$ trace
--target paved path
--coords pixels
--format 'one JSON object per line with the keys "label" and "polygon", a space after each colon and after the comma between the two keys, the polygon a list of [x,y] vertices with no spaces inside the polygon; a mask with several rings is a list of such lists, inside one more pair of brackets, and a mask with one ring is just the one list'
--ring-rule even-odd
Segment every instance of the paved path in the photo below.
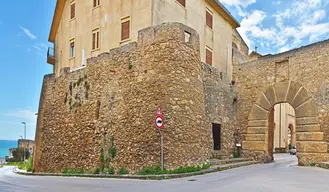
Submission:
{"label": "paved path", "polygon": [[108,179],[72,178],[48,177],[23,176],[17,175],[12,172],[13,167],[7,167],[0,169],[0,191],[5,192],[89,192],[93,191],[98,192],[103,192],[107,191],[112,192],[138,191],[149,192],[176,192],[180,191],[187,192],[245,192],[329,192],[329,171],[319,168],[297,167],[297,160],[295,156],[285,155],[276,155],[276,163],[254,165],[205,175],[171,180],[157,181],[130,180]]}

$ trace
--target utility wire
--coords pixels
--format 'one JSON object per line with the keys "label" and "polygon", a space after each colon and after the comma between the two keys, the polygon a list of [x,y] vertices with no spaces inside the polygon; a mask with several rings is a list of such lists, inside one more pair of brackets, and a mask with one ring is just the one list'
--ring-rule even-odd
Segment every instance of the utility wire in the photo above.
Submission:
{"label": "utility wire", "polygon": [[325,36],[321,41],[322,41],[329,35],[329,31]]}

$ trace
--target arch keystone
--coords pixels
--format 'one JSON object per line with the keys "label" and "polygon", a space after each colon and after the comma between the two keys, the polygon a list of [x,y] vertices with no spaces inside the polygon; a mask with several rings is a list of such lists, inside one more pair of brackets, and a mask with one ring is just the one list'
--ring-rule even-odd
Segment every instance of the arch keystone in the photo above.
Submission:
{"label": "arch keystone", "polygon": [[276,83],[274,87],[276,95],[277,102],[286,102],[286,98],[289,86],[290,83],[288,82],[279,82],[281,83]]}

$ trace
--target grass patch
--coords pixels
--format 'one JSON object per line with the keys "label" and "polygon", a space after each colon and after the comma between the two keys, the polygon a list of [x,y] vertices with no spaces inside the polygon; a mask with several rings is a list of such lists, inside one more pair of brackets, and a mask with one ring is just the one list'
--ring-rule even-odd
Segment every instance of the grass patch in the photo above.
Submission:
{"label": "grass patch", "polygon": [[156,165],[150,166],[151,167],[142,168],[138,173],[137,171],[137,175],[154,175],[171,174],[175,174],[188,173],[195,172],[203,170],[210,168],[211,165],[209,164],[205,164],[201,166],[189,166],[183,167],[181,166],[176,169],[172,170],[161,170],[160,166]]}
{"label": "grass patch", "polygon": [[103,172],[101,173],[106,174],[113,175],[115,172],[113,168],[104,168]]}
{"label": "grass patch", "polygon": [[129,171],[128,170],[124,168],[120,168],[118,172],[119,175],[124,175],[129,174]]}
{"label": "grass patch", "polygon": [[63,169],[62,172],[62,174],[72,175],[75,174],[84,174],[84,173],[83,169]]}
{"label": "grass patch", "polygon": [[310,161],[309,166],[314,167],[316,166],[316,163],[315,162],[311,162]]}
{"label": "grass patch", "polygon": [[22,170],[26,170],[28,172],[34,172],[33,165],[33,158],[31,157],[29,158],[28,158],[26,162],[7,162],[6,165],[11,166],[16,166],[20,169]]}

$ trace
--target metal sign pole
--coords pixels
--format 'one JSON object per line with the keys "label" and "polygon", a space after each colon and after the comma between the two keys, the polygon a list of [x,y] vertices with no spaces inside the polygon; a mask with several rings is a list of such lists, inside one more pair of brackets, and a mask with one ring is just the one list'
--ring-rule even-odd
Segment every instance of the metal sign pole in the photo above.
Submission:
{"label": "metal sign pole", "polygon": [[160,140],[161,152],[161,158],[160,156],[161,160],[160,158],[161,164],[161,169],[163,172],[164,168],[164,164],[163,149],[163,137],[161,129],[160,132],[160,138],[161,142]]}

